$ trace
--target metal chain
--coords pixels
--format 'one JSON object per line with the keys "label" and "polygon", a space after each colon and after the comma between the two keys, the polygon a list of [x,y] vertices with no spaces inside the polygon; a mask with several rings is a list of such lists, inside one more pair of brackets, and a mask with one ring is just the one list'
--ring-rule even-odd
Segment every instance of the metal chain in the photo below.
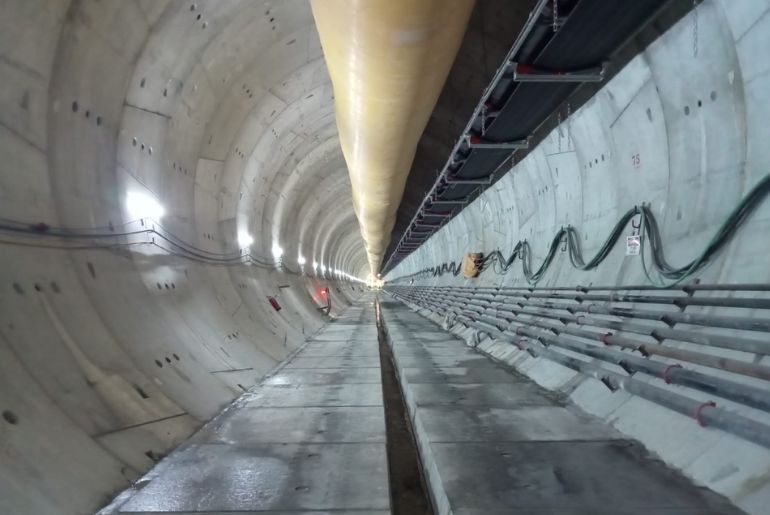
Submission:
{"label": "metal chain", "polygon": [[553,32],[557,32],[558,28],[558,0],[552,0],[553,12]]}

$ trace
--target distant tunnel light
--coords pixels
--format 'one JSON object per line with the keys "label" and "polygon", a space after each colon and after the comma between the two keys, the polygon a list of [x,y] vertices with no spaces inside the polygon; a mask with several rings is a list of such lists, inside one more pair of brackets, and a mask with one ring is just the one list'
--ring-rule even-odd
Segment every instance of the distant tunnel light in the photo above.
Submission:
{"label": "distant tunnel light", "polygon": [[299,255],[297,259],[297,261],[299,265],[303,265],[306,263],[306,259],[301,255]]}
{"label": "distant tunnel light", "polygon": [[318,262],[314,260],[312,265],[314,270],[317,270],[319,266]]}
{"label": "distant tunnel light", "polygon": [[150,218],[156,221],[160,221],[165,213],[163,206],[153,197],[145,193],[133,191],[135,192],[128,192],[126,196],[125,206],[130,217],[136,219]]}
{"label": "distant tunnel light", "polygon": [[244,230],[239,230],[237,236],[239,246],[242,248],[248,247],[253,244],[254,240],[252,236],[248,232]]}
{"label": "distant tunnel light", "polygon": [[276,260],[280,260],[282,257],[284,252],[282,248],[276,241],[273,245],[271,250],[273,255]]}

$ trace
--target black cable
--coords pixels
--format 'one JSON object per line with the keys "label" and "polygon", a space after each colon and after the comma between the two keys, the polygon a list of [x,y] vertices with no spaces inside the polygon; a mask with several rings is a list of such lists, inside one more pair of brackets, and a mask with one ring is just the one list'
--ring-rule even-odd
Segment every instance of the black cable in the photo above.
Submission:
{"label": "black cable", "polygon": [[[770,193],[770,175],[766,175],[752,189],[726,218],[699,256],[686,264],[678,267],[671,265],[665,258],[660,230],[654,214],[648,205],[636,206],[624,213],[615,225],[595,255],[586,262],[583,257],[580,237],[576,229],[571,225],[560,229],[552,239],[545,258],[538,268],[533,272],[531,262],[531,247],[527,240],[518,241],[507,259],[499,249],[486,254],[481,262],[480,273],[490,269],[501,275],[506,273],[517,258],[522,262],[522,270],[525,278],[531,285],[539,282],[551,265],[560,248],[568,254],[572,266],[579,270],[587,271],[597,268],[608,256],[625,231],[626,226],[637,216],[641,217],[638,225],[633,226],[640,231],[642,261],[645,273],[652,282],[644,260],[645,246],[648,244],[654,270],[664,278],[680,282],[704,267],[717,252],[724,247],[737,232],[749,216]],[[390,282],[397,282],[427,277],[440,277],[447,273],[458,275],[462,265],[461,260],[447,262],[423,269],[415,273],[399,277]]]}
{"label": "black cable", "polygon": [[[249,263],[262,268],[275,268],[277,263],[268,261],[249,252],[245,253],[241,252],[221,253],[206,250],[185,242],[158,224],[153,223],[151,227],[137,230],[117,232],[94,232],[90,229],[75,229],[50,227],[44,224],[30,224],[4,219],[0,223],[0,233],[33,238],[40,240],[57,242],[50,244],[36,244],[4,240],[0,240],[2,244],[39,247],[53,249],[67,250],[108,249],[146,244],[154,246],[170,254],[203,263],[217,265],[237,265]],[[120,240],[145,234],[147,241],[118,241],[96,244],[90,243],[82,244],[91,240],[102,240],[109,239]],[[156,225],[165,231],[162,232],[155,228]],[[156,237],[161,241],[156,243]]]}

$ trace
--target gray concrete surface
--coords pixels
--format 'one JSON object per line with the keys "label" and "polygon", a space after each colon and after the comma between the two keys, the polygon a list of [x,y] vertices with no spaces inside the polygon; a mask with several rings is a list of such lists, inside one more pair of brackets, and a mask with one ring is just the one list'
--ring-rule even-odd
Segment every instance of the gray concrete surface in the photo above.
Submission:
{"label": "gray concrete surface", "polygon": [[[388,332],[395,363],[398,369],[435,508],[439,515],[500,513],[594,515],[692,514],[721,515],[741,513],[725,498],[697,486],[647,452],[640,443],[628,439],[602,421],[559,399],[521,374],[503,367],[480,353],[476,355],[486,364],[468,368],[439,369],[426,367],[419,369],[405,367],[401,360],[411,360],[418,347],[429,357],[439,340],[442,351],[452,348],[463,354],[471,352],[463,342],[398,302],[381,301],[381,308]],[[436,383],[443,389],[435,396]],[[446,381],[436,381],[442,374]]]}
{"label": "gray concrete surface", "polygon": [[[533,269],[539,266],[557,229],[573,224],[580,236],[585,257],[595,255],[621,214],[639,203],[648,203],[658,219],[667,261],[678,266],[695,258],[740,199],[770,170],[770,53],[770,1],[706,0],[637,56],[584,105],[562,121],[532,152],[389,274],[389,280],[475,252],[490,252],[499,248],[507,257],[519,239],[531,244]],[[598,381],[544,359],[534,358],[506,343],[483,338],[478,348],[509,364],[544,387],[565,394],[586,410],[655,451],[661,458],[697,482],[726,495],[751,514],[764,515],[770,502],[770,450],[728,434],[696,424],[693,419],[624,392],[611,393]],[[732,241],[697,277],[704,283],[767,283],[770,279],[769,259],[770,202],[763,203]],[[559,253],[538,286],[614,285],[647,284],[639,255],[627,255],[621,243],[595,271],[575,271],[566,253]],[[472,280],[450,276],[414,280],[416,284],[528,287],[518,259],[506,275],[489,271]],[[770,363],[770,357],[732,350],[698,348],[703,352],[748,362]],[[768,413],[727,402],[720,404],[768,424]],[[653,383],[706,402],[709,397],[686,388],[668,386],[660,379]],[[718,308],[687,309],[689,313],[730,314]],[[667,345],[687,350],[693,347],[685,342],[667,341]],[[454,326],[459,337],[473,341],[470,332]]]}
{"label": "gray concrete surface", "polygon": [[[270,1],[162,0],[6,0],[0,4],[0,218],[55,227],[127,230],[141,229],[137,214],[126,209],[127,194],[139,193],[157,201],[166,210],[161,223],[176,236],[199,249],[217,254],[238,251],[240,231],[253,237],[252,252],[272,262],[272,244],[283,246],[285,267],[214,266],[164,253],[149,245],[63,250],[34,238],[2,238],[0,257],[0,420],[0,512],[18,515],[78,515],[92,513],[259,380],[331,319],[317,309],[327,304],[321,288],[329,286],[333,316],[342,312],[361,289],[311,270],[313,262],[354,274],[362,251],[349,196],[349,185],[336,138],[329,82],[308,3],[304,0]],[[282,310],[274,310],[267,297],[276,297]]]}
{"label": "gray concrete surface", "polygon": [[[0,241],[0,513],[27,515],[92,514],[282,362],[328,322],[322,288],[329,285],[334,318],[362,293],[359,288],[312,269],[312,263],[357,274],[364,262],[334,121],[330,86],[307,0],[226,0],[4,0],[0,6],[0,218],[72,228],[141,228],[125,206],[128,192],[147,194],[166,208],[162,223],[190,244],[209,252],[238,251],[238,232],[250,233],[253,253],[269,258],[274,243],[283,247],[285,268],[213,266],[162,253],[147,245],[104,249],[61,250],[31,237],[21,245]],[[768,43],[770,17],[767,0],[707,0],[641,55],[512,172],[394,272],[402,273],[473,250],[507,249],[510,242],[527,237],[538,254],[557,226],[577,225],[590,252],[627,205],[647,200],[661,216],[670,261],[688,260],[738,198],[770,167]],[[769,452],[707,429],[633,397],[608,394],[600,384],[486,341],[483,349],[516,365],[544,386],[569,394],[576,403],[644,443],[696,481],[728,495],[750,513],[764,515],[770,499]],[[418,150],[415,172],[431,179],[527,11],[509,0],[480,0],[458,60]],[[265,388],[244,397],[254,408],[376,406],[381,402],[376,383]],[[764,208],[703,275],[708,282],[767,281],[768,211]],[[505,384],[425,383],[407,392],[417,403],[472,405],[542,405],[522,387],[513,394]],[[334,346],[311,345],[291,370],[345,369],[368,363],[376,350],[344,347],[345,334],[358,320],[350,317],[326,337]],[[599,272],[577,275],[558,263],[544,285],[640,281],[642,277],[635,261],[615,253]],[[430,367],[416,352],[410,368],[472,368],[476,360],[435,347]],[[481,278],[479,284],[521,284],[520,274]],[[407,206],[421,199],[420,187],[408,190]],[[332,366],[340,350],[351,360]],[[283,308],[275,312],[267,299],[274,296]],[[374,338],[371,326],[360,336]]]}
{"label": "gray concrete surface", "polygon": [[[361,385],[355,375],[334,373],[318,381],[309,382],[306,375],[295,375],[289,368],[293,362],[305,359],[304,355],[310,348],[328,346],[338,351],[336,356],[324,357],[329,362],[346,360],[343,350],[353,348],[377,349],[377,341],[358,339],[353,335],[370,333],[374,323],[374,311],[370,301],[348,311],[344,318],[324,329],[272,376],[243,395],[101,512],[100,515],[147,512],[186,513],[336,513],[365,515],[390,513],[384,414],[380,381],[372,379]],[[352,365],[345,367],[345,372],[363,370],[379,375],[380,367],[367,364],[359,369]],[[329,335],[348,339],[344,342],[327,340]],[[356,321],[356,325],[344,325],[346,320]]]}

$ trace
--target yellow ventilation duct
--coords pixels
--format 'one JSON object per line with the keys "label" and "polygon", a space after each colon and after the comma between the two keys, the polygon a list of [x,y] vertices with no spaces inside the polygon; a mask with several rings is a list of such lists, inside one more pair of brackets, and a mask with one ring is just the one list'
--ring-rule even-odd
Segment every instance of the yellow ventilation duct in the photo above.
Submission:
{"label": "yellow ventilation duct", "polygon": [[474,0],[312,0],[311,5],[334,89],[336,116],[341,145],[351,179],[354,206],[365,244],[372,273],[376,277],[388,244],[418,142],[437,100],[460,45],[474,4]]}

